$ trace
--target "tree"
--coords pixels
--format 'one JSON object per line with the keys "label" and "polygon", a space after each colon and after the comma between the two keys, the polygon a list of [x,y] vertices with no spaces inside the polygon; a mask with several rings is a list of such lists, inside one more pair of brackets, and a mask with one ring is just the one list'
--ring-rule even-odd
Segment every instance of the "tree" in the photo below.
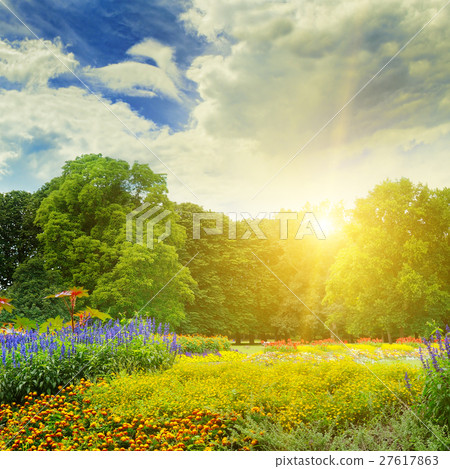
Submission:
{"label": "tree", "polygon": [[[148,306],[147,313],[158,316],[160,320],[169,320],[176,324],[182,319],[184,302],[191,297],[190,286],[192,282],[188,270],[176,276],[181,267],[176,250],[184,244],[185,230],[177,223],[178,217],[173,210],[173,205],[168,198],[165,177],[152,172],[149,166],[135,163],[131,166],[124,161],[92,154],[80,156],[64,165],[62,175],[51,182],[52,190],[42,203],[37,213],[36,222],[43,232],[39,236],[47,269],[53,269],[59,272],[64,283],[68,285],[80,285],[92,292],[92,303],[100,309],[109,307],[112,312],[130,315],[138,311],[153,295],[159,295]],[[126,215],[147,201],[151,206],[169,210],[167,221],[171,221],[171,234],[162,244],[157,241],[163,227],[157,225],[153,234],[154,246],[153,251],[126,239]],[[150,234],[144,225],[144,239]],[[167,302],[163,308],[162,298]]]}
{"label": "tree", "polygon": [[[179,216],[179,223],[185,228],[186,236],[185,244],[179,250],[180,259],[183,264],[189,263],[189,268],[195,283],[193,290],[195,297],[194,301],[186,306],[186,316],[181,329],[184,333],[195,333],[212,335],[228,333],[229,312],[222,280],[223,264],[225,253],[229,248],[229,242],[226,237],[228,220],[225,220],[225,226],[223,235],[209,235],[201,234],[200,239],[194,239],[193,232],[193,218],[195,213],[205,213],[205,208],[191,203],[176,204],[176,211]],[[200,228],[208,227],[212,228],[215,224],[215,220],[203,220]]]}
{"label": "tree", "polygon": [[386,335],[390,341],[396,335],[422,333],[427,322],[433,319],[443,324],[449,320],[450,305],[448,267],[449,257],[448,228],[450,224],[450,189],[432,190],[420,184],[415,185],[405,177],[395,182],[387,181],[375,187],[366,198],[357,200],[352,222],[347,229],[350,243],[339,252],[328,281],[325,303],[342,305],[329,318],[330,322],[344,323],[347,331],[356,335]]}
{"label": "tree", "polygon": [[38,244],[37,235],[40,231],[38,227],[34,225],[34,219],[41,200],[45,197],[46,187],[34,194],[24,191],[13,191],[8,193],[0,194],[0,289],[4,289],[11,285],[15,269],[23,262],[27,259],[37,254],[39,248]]}
{"label": "tree", "polygon": [[40,323],[45,321],[49,318],[64,314],[66,317],[64,309],[45,299],[45,296],[54,292],[61,288],[61,279],[57,271],[46,270],[44,260],[40,257],[32,257],[19,265],[13,274],[12,285],[8,290],[8,294],[14,299],[14,304],[16,308],[4,321],[11,321],[16,314]]}

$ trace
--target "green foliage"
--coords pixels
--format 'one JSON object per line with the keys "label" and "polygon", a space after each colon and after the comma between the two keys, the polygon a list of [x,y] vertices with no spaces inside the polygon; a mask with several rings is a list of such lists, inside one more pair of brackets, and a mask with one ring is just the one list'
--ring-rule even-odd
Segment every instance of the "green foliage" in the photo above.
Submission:
{"label": "green foliage", "polygon": [[11,301],[12,300],[4,297],[0,297],[0,312],[2,312],[4,310],[10,313],[11,313],[14,308],[14,306],[10,303]]}
{"label": "green foliage", "polygon": [[0,278],[0,290],[4,289],[12,284],[14,271],[19,265],[30,257],[36,255],[38,248],[37,234],[40,232],[39,228],[33,223],[36,212],[40,202],[45,195],[46,190],[44,185],[44,188],[34,194],[23,191],[13,191],[5,194],[0,193]]}
{"label": "green foliage", "polygon": [[59,316],[58,316],[54,318],[50,318],[39,326],[39,331],[40,333],[44,333],[48,330],[51,332],[60,330],[64,327],[65,323],[63,319]]}
{"label": "green foliage", "polygon": [[428,355],[428,359],[422,362],[426,371],[426,378],[424,390],[424,401],[421,408],[425,416],[440,425],[446,427],[450,432],[450,331],[445,336],[439,330],[430,336],[430,341],[425,340],[425,343]]}
{"label": "green foliage", "polygon": [[427,418],[431,419],[439,425],[444,426],[450,429],[450,366],[447,364],[440,373],[433,372],[428,375],[425,385],[424,392],[425,402],[422,408]]}
{"label": "green foliage", "polygon": [[323,429],[320,422],[314,422],[310,425],[302,425],[292,430],[287,430],[281,425],[266,418],[262,418],[258,415],[250,414],[246,419],[237,422],[233,436],[242,435],[257,436],[258,440],[256,450],[265,451],[439,451],[446,450],[450,439],[443,428],[439,427],[429,420],[421,421],[409,410],[399,414],[387,411],[384,415],[364,425],[356,425],[348,424],[343,427],[330,425],[328,429]]}
{"label": "green foliage", "polygon": [[143,346],[137,341],[127,346],[123,345],[116,348],[101,346],[77,346],[75,353],[62,359],[58,349],[53,355],[43,354],[33,357],[33,362],[26,361],[19,367],[12,366],[12,357],[7,357],[6,364],[1,367],[0,380],[0,403],[20,402],[25,396],[31,392],[50,394],[57,392],[59,386],[64,386],[83,378],[94,380],[114,373],[163,370],[172,366],[174,359],[174,354],[169,351],[165,343],[157,342]]}
{"label": "green foliage", "polygon": [[366,198],[357,200],[352,221],[347,227],[348,241],[339,253],[331,269],[324,302],[328,305],[340,304],[342,308],[334,310],[328,319],[329,323],[343,324],[347,332],[357,335],[388,336],[389,340],[395,335],[417,334],[422,332],[427,321],[434,319],[443,325],[450,315],[450,287],[447,266],[450,255],[448,240],[448,228],[450,224],[450,190],[433,190],[420,184],[415,185],[406,178],[395,182],[387,181],[375,187]]}
{"label": "green foliage", "polygon": [[83,310],[84,311],[79,311],[77,314],[78,317],[83,320],[90,318],[91,319],[97,318],[103,321],[108,319],[112,319],[112,318],[108,313],[102,312],[96,309],[90,308],[92,307],[88,307]]}
{"label": "green foliage", "polygon": [[161,342],[155,342],[150,346],[141,344],[139,341],[134,341],[126,347],[122,347],[117,350],[111,363],[110,373],[127,373],[144,372],[169,369],[173,365],[175,358],[175,354],[168,353],[167,345]]}
{"label": "green foliage", "polygon": [[[13,277],[13,284],[8,290],[8,292],[14,300],[14,303],[20,316],[25,317],[36,322],[44,322],[47,318],[61,314],[65,314],[64,308],[51,302],[44,297],[54,291],[59,289],[61,280],[58,272],[45,269],[45,261],[40,257],[33,257],[20,264],[15,271]],[[5,318],[5,320],[12,320],[12,316]]]}
{"label": "green foliage", "polygon": [[[221,280],[225,269],[223,264],[225,253],[229,247],[225,235],[203,236],[199,239],[193,239],[193,214],[206,212],[203,207],[190,203],[175,204],[175,209],[179,217],[179,224],[184,227],[186,234],[186,241],[179,251],[180,260],[183,265],[189,262],[189,269],[196,283],[192,286],[194,296],[193,301],[186,305],[186,314],[178,330],[186,334],[202,334],[213,335],[217,333],[226,333],[229,317],[229,312],[224,289]],[[202,227],[214,226],[214,221],[202,221]]]}
{"label": "green foliage", "polygon": [[179,347],[179,352],[183,354],[184,353],[196,353],[201,354],[207,352],[211,352],[226,351],[231,349],[231,343],[227,337],[220,336],[210,337],[195,335],[193,336],[177,336],[177,343]]}
{"label": "green foliage", "polygon": [[155,245],[153,251],[141,245],[128,244],[123,248],[121,256],[113,270],[100,278],[92,296],[92,301],[95,306],[110,310],[111,314],[116,315],[121,312],[127,312],[129,318],[136,312],[156,318],[158,322],[167,322],[177,327],[184,316],[184,303],[193,300],[193,295],[190,287],[193,283],[189,270],[182,267],[178,261],[178,257],[174,247],[161,243]]}
{"label": "green foliage", "polygon": [[13,321],[14,329],[16,330],[23,329],[25,330],[36,329],[36,322],[24,317],[16,316],[14,320]]}
{"label": "green foliage", "polygon": [[[131,168],[127,162],[97,155],[84,155],[66,163],[62,176],[52,182],[53,189],[37,211],[36,221],[43,231],[38,237],[42,245],[47,269],[55,269],[60,273],[64,283],[79,283],[92,292],[92,302],[95,307],[102,310],[109,309],[112,314],[125,313],[131,315],[145,307],[144,311],[161,321],[169,321],[175,326],[184,318],[184,303],[193,299],[191,288],[193,281],[187,269],[183,269],[178,260],[177,248],[184,244],[185,230],[177,224],[177,216],[174,212],[169,216],[172,230],[170,237],[163,243],[157,242],[160,226],[155,229],[154,250],[126,241],[126,215],[144,202],[171,210],[172,206],[166,195],[167,189],[164,176],[153,173],[148,166],[135,163]],[[159,291],[169,282],[168,286],[158,295]]]}

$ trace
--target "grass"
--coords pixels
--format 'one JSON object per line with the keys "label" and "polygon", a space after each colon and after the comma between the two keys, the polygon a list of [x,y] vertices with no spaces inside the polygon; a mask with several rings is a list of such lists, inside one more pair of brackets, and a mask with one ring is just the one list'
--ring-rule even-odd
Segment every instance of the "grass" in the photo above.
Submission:
{"label": "grass", "polygon": [[261,352],[265,351],[263,346],[259,344],[255,345],[244,345],[246,344],[236,345],[235,344],[231,347],[234,349],[238,351],[247,355],[251,355],[255,353]]}

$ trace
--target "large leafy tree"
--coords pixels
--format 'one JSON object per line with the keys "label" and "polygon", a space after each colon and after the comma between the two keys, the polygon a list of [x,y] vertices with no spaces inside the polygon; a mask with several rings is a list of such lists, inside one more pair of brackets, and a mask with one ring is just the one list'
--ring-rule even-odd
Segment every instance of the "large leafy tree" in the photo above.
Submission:
{"label": "large leafy tree", "polygon": [[41,201],[46,195],[48,189],[45,185],[42,189],[33,194],[25,191],[14,191],[7,193],[0,193],[0,290],[6,288],[11,285],[14,272],[18,266],[30,257],[35,256],[39,250],[37,235],[40,230],[34,223],[35,215]]}
{"label": "large leafy tree", "polygon": [[[53,190],[42,203],[37,213],[36,222],[43,232],[39,236],[47,268],[57,270],[65,283],[81,285],[91,291],[93,304],[99,308],[108,308],[112,313],[129,315],[141,310],[164,321],[169,320],[175,325],[182,319],[184,302],[192,298],[190,287],[192,280],[188,272],[180,265],[176,249],[184,243],[185,231],[177,222],[177,217],[167,196],[167,189],[164,176],[156,174],[146,165],[135,163],[131,166],[124,161],[92,154],[81,156],[65,164],[62,175],[51,182]],[[154,250],[126,240],[126,215],[145,202],[170,212],[165,221],[171,221],[171,234],[163,243],[158,242],[161,226],[154,230]],[[145,228],[144,239],[149,234]]]}
{"label": "large leafy tree", "polygon": [[[186,230],[186,241],[179,251],[180,259],[183,264],[189,263],[189,269],[196,283],[193,289],[195,296],[194,301],[186,306],[186,317],[182,325],[182,331],[186,333],[216,334],[220,333],[227,334],[228,317],[229,313],[222,281],[224,254],[229,247],[225,234],[208,236],[201,235],[199,239],[194,239],[193,232],[193,222],[194,214],[200,214],[205,212],[204,208],[198,205],[190,203],[182,203],[176,205],[176,211],[180,218],[179,222]],[[214,227],[215,220],[201,221],[201,227]]]}
{"label": "large leafy tree", "polygon": [[450,189],[432,190],[420,184],[416,185],[404,178],[395,182],[387,181],[375,187],[366,198],[357,200],[352,222],[348,228],[349,244],[340,251],[332,270],[327,286],[326,304],[339,306],[329,318],[330,323],[342,324],[347,331],[356,335],[383,335],[390,340],[396,335],[421,333],[428,321],[435,320],[441,323],[448,322],[450,306],[448,267],[450,256],[448,233],[450,222]]}
{"label": "large leafy tree", "polygon": [[2,321],[7,322],[12,320],[16,315],[23,316],[39,323],[45,322],[48,318],[57,316],[58,315],[67,317],[65,309],[59,304],[45,299],[45,296],[62,289],[62,280],[58,272],[54,270],[46,270],[44,261],[41,257],[35,256],[30,258],[18,266],[13,275],[13,281],[12,286],[8,288],[8,294],[13,300],[15,308],[11,313],[2,315]]}

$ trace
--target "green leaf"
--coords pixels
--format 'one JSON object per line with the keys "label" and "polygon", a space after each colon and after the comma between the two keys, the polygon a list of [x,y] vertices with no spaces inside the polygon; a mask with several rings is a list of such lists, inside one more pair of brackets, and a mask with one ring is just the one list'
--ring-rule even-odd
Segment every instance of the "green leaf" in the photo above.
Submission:
{"label": "green leaf", "polygon": [[40,325],[39,330],[39,332],[43,333],[47,332],[47,328],[51,332],[57,330],[61,330],[64,326],[64,321],[59,315],[55,318],[51,318],[47,320],[47,321]]}
{"label": "green leaf", "polygon": [[27,330],[32,329],[36,329],[36,322],[24,317],[22,317],[16,316],[16,317],[13,322],[15,330],[16,329],[25,329]]}

